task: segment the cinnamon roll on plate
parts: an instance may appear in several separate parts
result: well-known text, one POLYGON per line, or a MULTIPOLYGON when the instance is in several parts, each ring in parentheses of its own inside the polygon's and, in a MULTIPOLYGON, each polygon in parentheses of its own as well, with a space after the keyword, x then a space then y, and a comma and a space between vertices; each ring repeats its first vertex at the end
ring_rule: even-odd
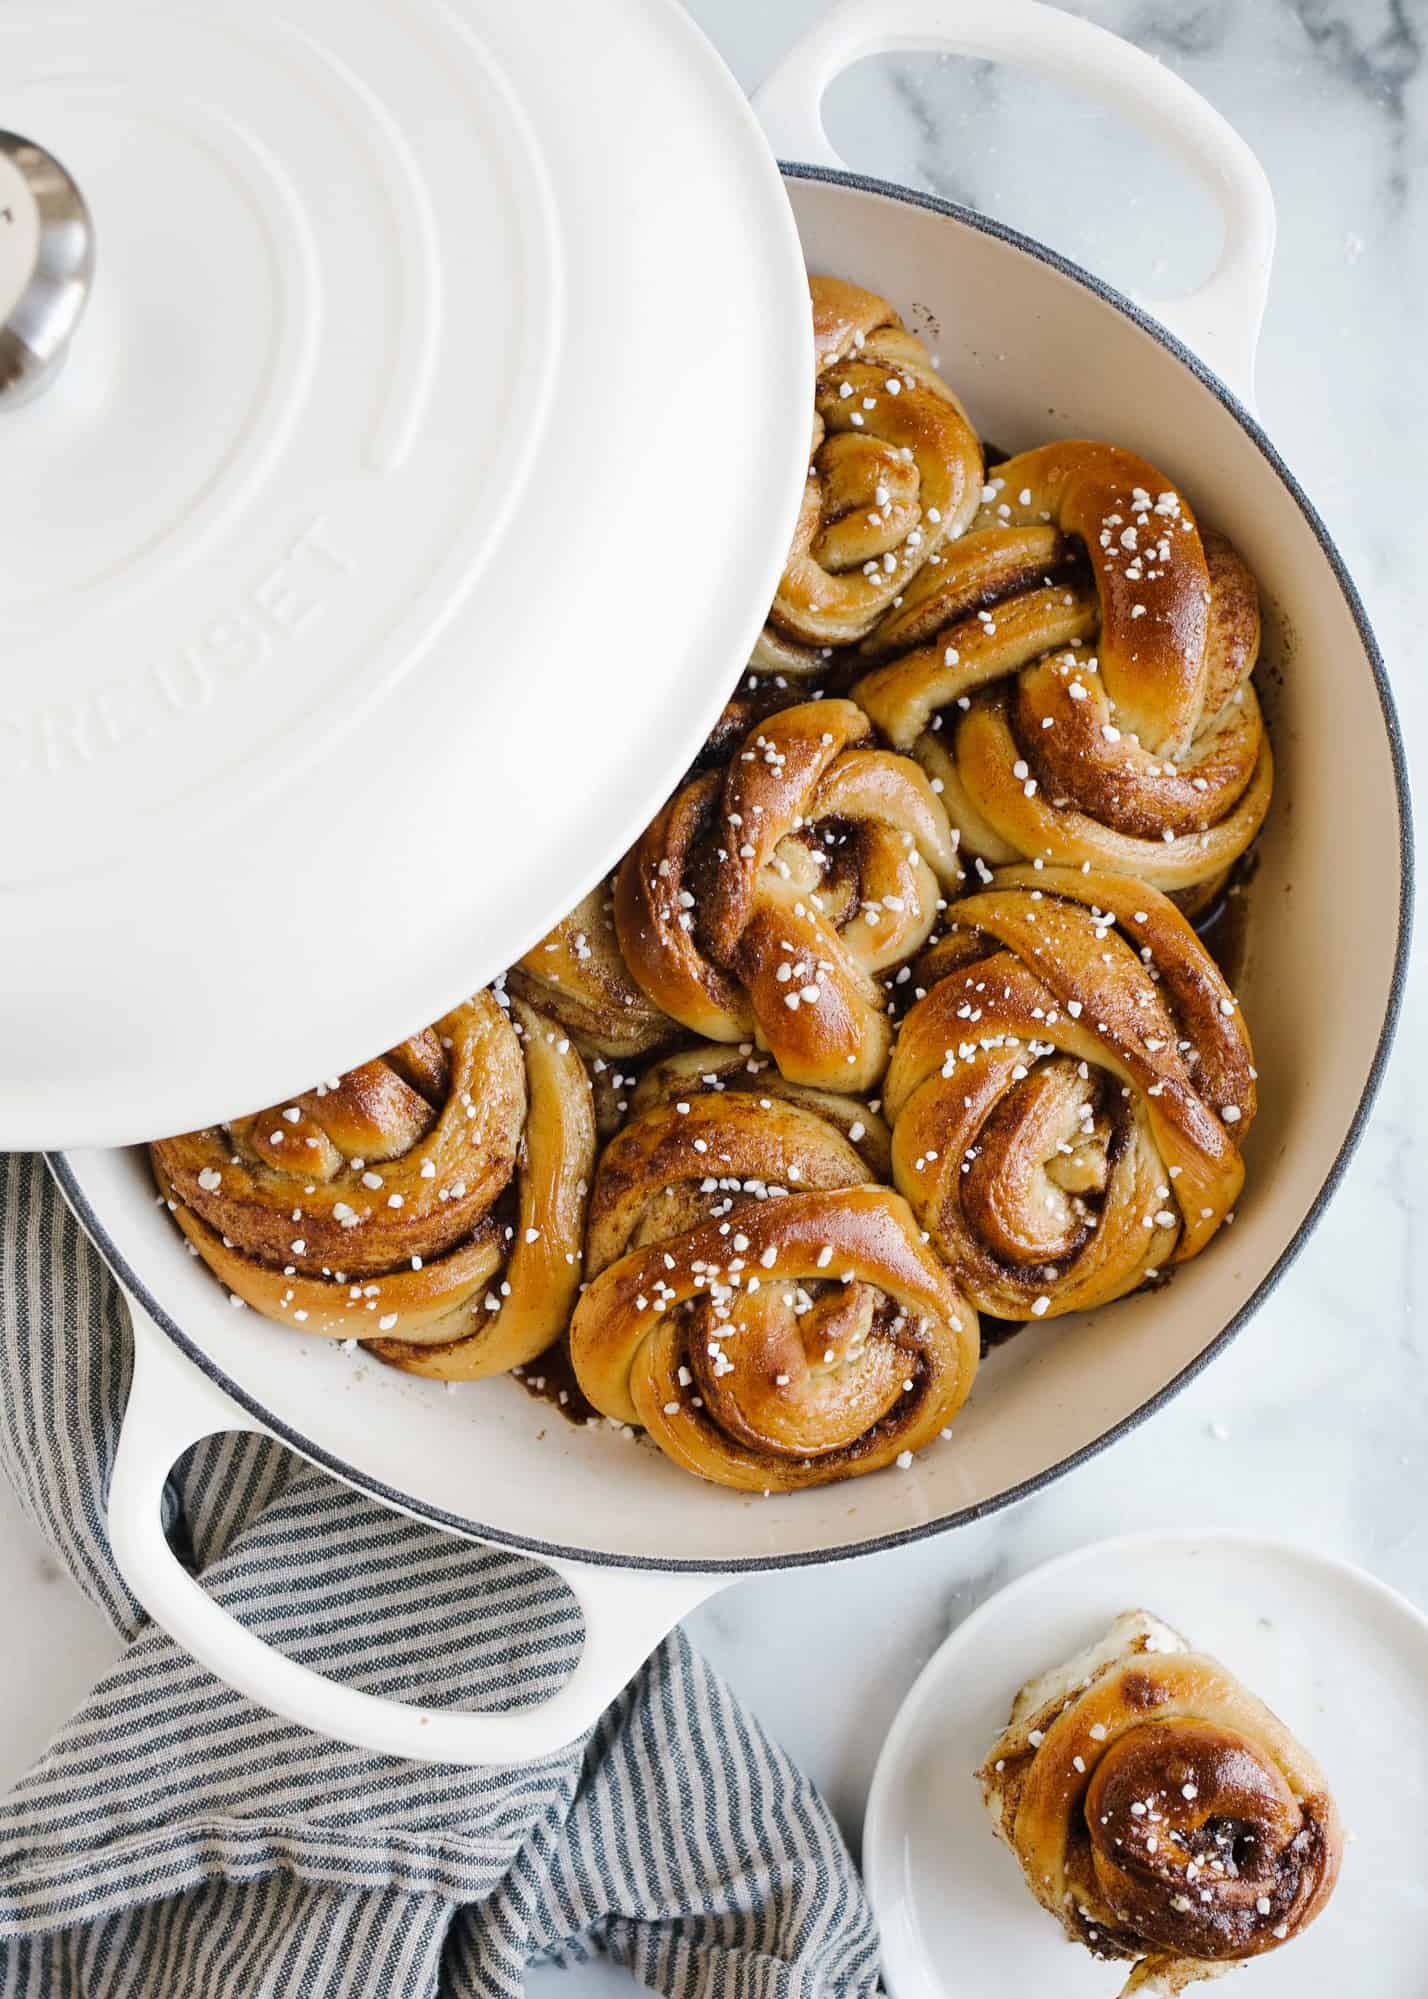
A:
MULTIPOLYGON (((1224 1974, 1244 1999, 1418 1992, 1428 1937, 1417 1826, 1428 1809, 1428 1767, 1422 1755, 1421 1693, 1428 1671, 1428 1617, 1368 1575, 1309 1548, 1237 1531, 1138 1533, 1065 1554, 1007 1584, 957 1624, 903 1701, 877 1763, 864 1830, 863 1867, 882 1933, 886 1982, 899 1999, 1000 1999, 1019 1991, 1075 1999, 1167 1999, 1224 1974)), ((1178 1488, 1178 1464, 1161 1450, 1142 1452, 1143 1488, 1178 1488)))
POLYGON ((977 1774, 994 1830, 1018 1861, 1031 1893, 1091 1954, 1135 1965, 1123 1993, 1161 1999, 1301 1935, 1326 1906, 1339 1874, 1344 1832, 1323 1772, 1274 1713, 1215 1659, 1193 1650, 1176 1630, 1142 1610, 1119 1614, 1101 1640, 1023 1685, 1012 1703, 1010 1719, 977 1774))

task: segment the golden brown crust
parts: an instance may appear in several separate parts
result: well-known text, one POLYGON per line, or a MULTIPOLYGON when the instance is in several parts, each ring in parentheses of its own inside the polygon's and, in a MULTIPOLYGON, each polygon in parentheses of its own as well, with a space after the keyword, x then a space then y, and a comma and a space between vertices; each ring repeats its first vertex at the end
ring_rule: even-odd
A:
POLYGON ((1023 454, 997 468, 971 531, 926 569, 865 643, 864 652, 885 661, 856 685, 854 696, 899 749, 914 751, 937 783, 968 850, 994 866, 1025 858, 1115 869, 1171 892, 1194 892, 1219 879, 1254 839, 1269 805, 1273 764, 1250 677, 1259 653, 1259 616, 1255 580, 1224 537, 1198 529, 1185 501, 1146 460, 1110 445, 1068 441, 1023 454))
POLYGON ((632 849, 616 879, 615 920, 624 959, 653 1003, 705 1039, 736 1043, 757 1038, 790 1080, 840 1091, 871 1090, 885 1066, 891 1033, 881 976, 905 962, 929 935, 943 890, 956 887, 961 875, 946 818, 922 771, 910 760, 878 749, 865 715, 851 702, 828 700, 787 708, 758 725, 725 769, 696 778, 671 800, 632 849))
POLYGON ((792 1083, 781 1075, 771 1058, 745 1043, 736 1047, 705 1042, 664 1057, 645 1070, 629 1101, 630 1112, 637 1116, 656 1105, 682 1101, 699 1092, 741 1092, 752 1097, 761 1108, 770 1109, 772 1098, 794 1103, 822 1118, 854 1146, 867 1169, 867 1178, 885 1182, 891 1181, 891 1135, 885 1120, 860 1098, 792 1083))
POLYGON ((1022 867, 998 873, 989 889, 951 906, 947 932, 917 967, 927 991, 903 1022, 884 1088, 897 1184, 982 1311, 1013 1319, 1064 1314, 1119 1298, 1169 1263, 1197 1255, 1230 1213, 1244 1177, 1239 1146, 1257 1108, 1251 1047, 1236 1001, 1184 917, 1157 890, 1105 873, 1022 867))
POLYGON ((1081 1660, 1019 1695, 1010 1723, 978 1775, 999 1836, 1012 1848, 1037 1899, 1061 1921, 1069 1936, 1102 1956, 1139 1961, 1126 1993, 1175 1993, 1195 1979, 1274 1948, 1300 1933, 1325 1906, 1336 1880, 1344 1835, 1322 1772, 1275 1715, 1215 1660, 1192 1651, 1141 1612, 1119 1618, 1089 1673, 1081 1660))
MULTIPOLYGON (((982 468, 981 445, 954 394, 938 376, 923 342, 907 332, 886 300, 840 280, 816 276, 810 280, 817 366, 810 469, 789 560, 770 614, 771 646, 783 641, 807 649, 846 645, 862 639, 947 537, 961 532, 977 507, 982 468)), ((817 671, 813 657, 805 652, 806 666, 783 664, 783 672, 817 671)))
POLYGON ((585 1055, 625 1061, 667 1044, 679 1033, 678 1025, 651 1002, 630 975, 620 951, 613 918, 613 882, 603 882, 587 894, 563 920, 513 967, 506 979, 510 990, 566 1029, 585 1055))
POLYGON ((969 1390, 979 1354, 976 1321, 949 1276, 922 1246, 907 1207, 895 1193, 865 1184, 866 1166, 851 1141, 800 1103, 732 1090, 654 1100, 605 1150, 592 1196, 587 1253, 591 1277, 571 1324, 571 1354, 579 1384, 596 1408, 617 1421, 642 1425, 673 1461, 717 1483, 751 1491, 787 1491, 873 1471, 931 1441, 951 1418, 969 1390))
POLYGON ((811 697, 807 687, 782 682, 782 678, 756 680, 751 677, 727 701, 703 745, 689 776, 716 768, 723 769, 761 723, 780 710, 797 705, 811 697))
POLYGON ((580 1279, 584 1215, 595 1144, 590 1085, 580 1058, 561 1029, 518 1000, 509 1013, 485 991, 386 1056, 267 1112, 157 1143, 150 1150, 158 1183, 187 1239, 237 1298, 278 1322, 333 1339, 357 1338, 395 1366, 445 1379, 474 1379, 532 1359, 562 1331, 580 1279))
POLYGON ((750 655, 749 674, 760 677, 760 684, 766 688, 779 679, 792 683, 789 700, 801 698, 798 689, 802 684, 819 678, 828 671, 833 649, 825 645, 806 645, 788 637, 770 624, 763 628, 750 655))
POLYGON ((656 1006, 696 1034, 717 1041, 738 1041, 752 1036, 753 1012, 739 983, 701 948, 695 929, 695 898, 685 881, 695 879, 696 864, 712 846, 717 849, 722 775, 712 770, 691 781, 662 808, 628 854, 617 873, 614 903, 615 926, 624 958, 639 986, 656 1006))

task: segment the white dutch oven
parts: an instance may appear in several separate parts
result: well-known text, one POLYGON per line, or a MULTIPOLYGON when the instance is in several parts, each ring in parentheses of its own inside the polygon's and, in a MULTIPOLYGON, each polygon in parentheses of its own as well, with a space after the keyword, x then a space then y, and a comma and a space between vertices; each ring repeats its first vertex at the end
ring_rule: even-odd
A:
MULTIPOLYGON (((604 1428, 573 1430, 509 1381, 454 1395, 232 1311, 208 1274, 184 1253, 136 1151, 74 1150, 54 1161, 67 1194, 134 1301, 137 1366, 110 1500, 112 1541, 128 1579, 151 1612, 214 1671, 265 1704, 316 1729, 400 1755, 487 1761, 532 1757, 584 1729, 683 1612, 742 1573, 850 1556, 947 1529, 1031 1492, 1129 1429, 1206 1363, 1265 1298, 1314 1225, 1363 1126, 1393 1026, 1407 945, 1410 837, 1403 761, 1384 671, 1357 597, 1325 528, 1251 415, 1253 357, 1273 245, 1273 208, 1262 172, 1244 145, 1190 88, 1153 60, 1073 17, 1021 0, 850 0, 793 52, 755 101, 784 175, 808 267, 850 274, 914 313, 985 434, 1012 450, 1057 434, 1113 437, 1150 457, 1236 542, 1260 577, 1266 615, 1267 693, 1279 783, 1253 890, 1244 1001, 1258 1053, 1262 1110, 1248 1147, 1248 1188, 1234 1226, 1167 1288, 1072 1322, 1029 1327, 989 1357, 950 1438, 903 1472, 762 1502, 701 1484, 604 1428), (267 1432, 387 1503, 474 1539, 529 1551, 564 1575, 585 1611, 587 1647, 572 1681, 545 1705, 502 1717, 419 1711, 325 1683, 232 1623, 173 1560, 160 1529, 160 1491, 172 1461, 194 1439, 234 1426, 267 1432), (1017 61, 1100 94, 1181 152, 1220 198, 1224 253, 1207 286, 1174 306, 1139 308, 1038 245, 956 208, 845 173, 822 132, 819 101, 839 69, 876 50, 919 48, 1017 61)), ((574 888, 614 857, 613 826, 570 872, 574 888)))

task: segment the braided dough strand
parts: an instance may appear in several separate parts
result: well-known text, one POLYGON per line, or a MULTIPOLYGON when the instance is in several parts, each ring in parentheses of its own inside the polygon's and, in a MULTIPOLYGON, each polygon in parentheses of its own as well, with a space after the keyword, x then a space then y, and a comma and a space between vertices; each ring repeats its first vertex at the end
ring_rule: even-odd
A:
POLYGON ((588 1057, 631 1059, 667 1043, 676 1031, 674 1023, 646 998, 625 967, 614 928, 611 883, 600 883, 506 975, 509 989, 568 1031, 588 1057))
POLYGON ((867 1179, 887 1182, 891 1179, 891 1136, 885 1120, 860 1099, 787 1081, 767 1055, 757 1054, 750 1043, 735 1048, 705 1043, 667 1055, 647 1068, 630 1098, 630 1111, 636 1116, 658 1104, 677 1103, 701 1092, 742 1092, 767 1111, 771 1098, 791 1102, 811 1111, 838 1131, 855 1147, 867 1170, 867 1179))

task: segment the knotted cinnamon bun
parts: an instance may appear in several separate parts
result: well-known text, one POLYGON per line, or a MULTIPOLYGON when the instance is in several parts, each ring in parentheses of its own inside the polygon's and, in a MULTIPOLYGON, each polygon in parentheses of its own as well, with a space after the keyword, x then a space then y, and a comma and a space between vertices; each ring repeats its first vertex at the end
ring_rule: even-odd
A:
POLYGON ((828 673, 836 649, 827 645, 805 645, 784 635, 771 624, 766 624, 756 641, 749 660, 749 673, 757 685, 767 688, 786 682, 808 691, 808 683, 819 680, 828 673))
POLYGON ((635 1066, 652 1051, 679 1037, 679 1025, 650 1001, 631 977, 621 953, 613 922, 612 883, 605 882, 593 890, 507 973, 507 988, 565 1030, 585 1058, 592 1082, 598 1131, 602 1138, 612 1135, 626 1109, 635 1066))
POLYGON ((891 1135, 885 1120, 861 1099, 797 1084, 783 1077, 771 1059, 748 1043, 733 1046, 703 1042, 661 1058, 645 1070, 629 1102, 632 1115, 706 1091, 718 1094, 733 1090, 751 1096, 759 1109, 770 1109, 774 1098, 803 1106, 839 1131, 856 1149, 868 1169, 868 1179, 891 1180, 891 1135))
POLYGON ((914 751, 936 781, 966 850, 993 867, 1025 858, 1112 869, 1203 903, 1255 837, 1270 802, 1272 760, 1251 678, 1260 637, 1257 591, 1251 574, 1224 537, 1199 529, 1184 497, 1146 460, 1108 444, 1064 442, 1031 451, 997 466, 969 532, 922 572, 865 643, 864 651, 883 660, 853 692, 896 748, 914 751))
POLYGON ((968 1393, 978 1358, 977 1321, 949 1275, 925 1249, 903 1199, 869 1182, 869 1166, 849 1136, 800 1103, 770 1094, 752 1077, 750 1087, 665 1096, 664 1085, 602 1155, 592 1196, 587 1246, 588 1283, 571 1322, 571 1357, 581 1389, 598 1410, 616 1421, 641 1425, 674 1462, 721 1485, 753 1491, 788 1491, 906 1463, 948 1423, 968 1393))
POLYGON ((1142 1611, 1119 1617, 1100 1644, 1020 1690, 1006 1730, 978 1775, 998 1836, 1012 1849, 1037 1900, 1061 1921, 1069 1937, 1103 1958, 1138 1961, 1124 1994, 1166 1995, 1298 1936, 1324 1907, 1335 1885, 1344 1838, 1323 1773, 1276 1716, 1214 1659, 1191 1651, 1177 1633, 1142 1611))
POLYGON ((982 473, 981 446, 956 397, 938 375, 924 343, 906 330, 887 301, 842 280, 816 276, 810 280, 817 368, 810 469, 789 559, 770 614, 770 630, 756 666, 795 677, 818 672, 823 648, 852 644, 867 633, 949 535, 963 531, 978 505, 982 473))
POLYGON ((735 1043, 757 1037, 789 1080, 844 1092, 873 1088, 885 1067, 891 1032, 882 976, 905 963, 929 936, 942 893, 960 881, 955 842, 926 776, 913 761, 878 748, 869 721, 852 702, 829 700, 787 708, 759 724, 724 769, 697 776, 666 805, 628 855, 616 879, 615 922, 625 962, 649 999, 705 1039, 735 1043))
POLYGON ((514 966, 506 978, 508 989, 564 1028, 586 1053, 627 1060, 646 1053, 669 1041, 678 1030, 675 1024, 648 1000, 630 975, 621 955, 613 921, 611 884, 602 882, 514 966))
POLYGON ((563 1330, 580 1280, 584 1217, 596 1146, 590 1084, 579 1055, 561 1028, 518 999, 507 1010, 486 990, 381 1058, 265 1112, 154 1144, 151 1155, 159 1186, 190 1244, 236 1297, 266 1316, 309 1333, 361 1340, 394 1366, 448 1380, 480 1378, 535 1358, 563 1330))
POLYGON ((918 977, 929 988, 904 1019, 887 1076, 883 1104, 892 1123, 894 1180, 982 1312, 1013 1320, 1067 1313, 1118 1298, 1170 1263, 1195 1256, 1229 1215, 1243 1180, 1241 1144, 1257 1104, 1250 1044, 1236 1000, 1187 922, 1167 898, 1144 884, 1103 873, 1021 867, 998 873, 989 889, 951 905, 947 933, 919 962, 918 977))

